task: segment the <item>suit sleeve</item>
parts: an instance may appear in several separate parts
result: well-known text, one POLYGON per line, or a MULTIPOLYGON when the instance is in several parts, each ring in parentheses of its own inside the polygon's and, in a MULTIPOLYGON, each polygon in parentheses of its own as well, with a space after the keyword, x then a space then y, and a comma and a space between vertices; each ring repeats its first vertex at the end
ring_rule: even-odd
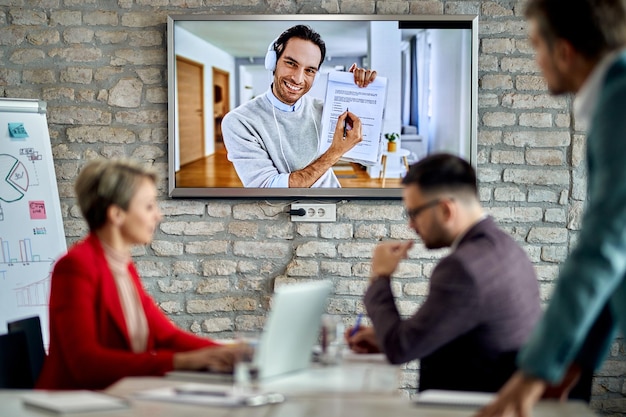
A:
POLYGON ((408 319, 403 320, 400 316, 392 294, 389 279, 378 279, 372 283, 365 294, 364 302, 380 345, 390 362, 397 364, 424 357, 474 327, 478 322, 478 295, 474 280, 469 277, 459 261, 448 258, 441 261, 433 271, 428 297, 418 311, 408 319))
POLYGON ((606 355, 608 351, 616 330, 615 321, 609 304, 606 304, 591 328, 576 357, 575 361, 583 370, 593 371, 599 368, 603 359, 606 355))
POLYGON ((518 357, 518 364, 524 372, 552 383, 559 382, 568 366, 575 358, 592 325, 606 304, 613 301, 623 306, 626 295, 623 279, 626 272, 626 163, 626 119, 623 114, 623 107, 626 100, 626 77, 622 77, 603 92, 588 138, 589 181, 588 186, 589 204, 583 218, 577 246, 564 264, 546 312, 518 357))

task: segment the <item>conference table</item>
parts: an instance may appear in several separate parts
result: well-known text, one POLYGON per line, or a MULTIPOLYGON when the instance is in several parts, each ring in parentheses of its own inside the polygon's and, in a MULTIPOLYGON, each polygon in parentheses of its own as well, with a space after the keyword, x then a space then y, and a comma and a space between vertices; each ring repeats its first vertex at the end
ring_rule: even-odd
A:
MULTIPOLYGON (((73 417, 263 417, 379 417, 383 416, 406 417, 470 417, 476 409, 456 406, 434 406, 418 405, 397 389, 399 369, 387 364, 360 362, 356 363, 344 363, 334 366, 317 367, 262 382, 263 391, 281 392, 286 399, 280 403, 252 407, 246 406, 225 407, 152 400, 140 397, 138 393, 186 385, 190 382, 158 377, 126 377, 105 390, 107 394, 128 399, 130 405, 125 409, 66 414, 73 417)), ((0 417, 38 417, 54 415, 23 404, 21 396, 33 391, 23 390, 0 390, 0 417)), ((534 409, 533 417, 590 417, 595 415, 584 402, 571 402, 541 401, 534 409)))

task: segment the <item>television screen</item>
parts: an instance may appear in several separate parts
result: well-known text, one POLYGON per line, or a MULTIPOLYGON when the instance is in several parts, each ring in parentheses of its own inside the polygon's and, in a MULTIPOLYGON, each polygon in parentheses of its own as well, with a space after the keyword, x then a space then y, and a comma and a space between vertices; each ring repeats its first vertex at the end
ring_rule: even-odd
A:
POLYGON ((477 114, 478 16, 280 15, 173 15, 168 17, 168 100, 169 192, 170 197, 305 198, 351 199, 366 198, 401 198, 401 180, 410 164, 431 153, 448 152, 461 156, 476 165, 477 114), (306 41, 321 62, 319 66, 309 64, 293 42, 278 43, 279 35, 297 25, 305 25, 320 36, 325 46, 324 58, 318 44, 306 41), (354 123, 349 114, 360 120, 362 141, 338 157, 339 142, 331 159, 329 149, 333 141, 349 140, 354 123), (374 81, 365 87, 355 86, 353 67, 377 71, 374 81), (296 179, 306 178, 310 185, 293 187, 296 179), (273 53, 275 60, 266 65, 266 56, 273 53))

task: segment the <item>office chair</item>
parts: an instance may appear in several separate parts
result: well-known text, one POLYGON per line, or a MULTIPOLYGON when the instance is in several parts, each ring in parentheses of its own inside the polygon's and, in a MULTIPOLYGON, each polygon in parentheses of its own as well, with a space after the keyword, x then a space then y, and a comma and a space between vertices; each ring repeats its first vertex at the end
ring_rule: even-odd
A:
POLYGON ((17 332, 0 335, 0 388, 33 388, 35 383, 31 369, 30 360, 27 348, 27 338, 25 332, 17 332))
POLYGON ((29 359, 32 384, 34 386, 38 378, 41 371, 46 354, 44 348, 42 336, 41 324, 39 316, 35 316, 6 323, 10 334, 24 334, 26 339, 26 347, 29 359))

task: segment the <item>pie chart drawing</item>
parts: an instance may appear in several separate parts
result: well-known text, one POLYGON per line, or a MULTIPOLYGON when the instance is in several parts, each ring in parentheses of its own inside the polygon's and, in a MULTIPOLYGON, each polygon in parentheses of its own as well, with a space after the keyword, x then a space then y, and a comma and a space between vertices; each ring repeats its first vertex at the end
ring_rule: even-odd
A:
POLYGON ((0 154, 0 200, 7 202, 13 202, 23 198, 24 194, 28 189, 29 184, 28 173, 25 166, 19 160, 12 156, 7 154, 0 154))

